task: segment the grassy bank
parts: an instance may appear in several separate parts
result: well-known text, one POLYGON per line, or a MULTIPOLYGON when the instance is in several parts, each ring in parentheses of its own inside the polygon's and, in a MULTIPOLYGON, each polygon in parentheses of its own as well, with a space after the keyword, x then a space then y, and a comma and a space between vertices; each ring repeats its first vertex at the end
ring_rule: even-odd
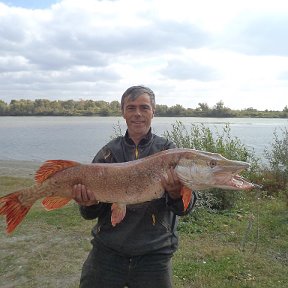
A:
MULTIPOLYGON (((197 211, 195 217, 182 219, 179 226, 180 242, 180 247, 173 260, 174 277, 175 287, 206 287, 210 288, 229 287, 284 287, 288 280, 287 272, 288 264, 288 211, 284 201, 280 199, 259 198, 255 195, 239 201, 237 209, 220 214, 197 211)), ((90 231, 93 225, 93 221, 85 221, 80 218, 77 207, 73 203, 57 211, 45 212, 38 202, 31 210, 25 220, 13 234, 8 236, 4 232, 5 225, 4 218, 0 218, 0 271, 1 287, 55 287, 78 287, 78 283, 82 264, 85 259, 90 248, 90 231)), ((0 196, 33 183, 31 179, 8 177, 0 177, 0 196)))

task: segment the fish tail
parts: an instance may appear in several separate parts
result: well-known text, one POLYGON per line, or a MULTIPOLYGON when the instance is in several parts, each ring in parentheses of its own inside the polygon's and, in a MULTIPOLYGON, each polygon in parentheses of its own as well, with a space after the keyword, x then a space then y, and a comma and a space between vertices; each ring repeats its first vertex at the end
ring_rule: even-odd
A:
POLYGON ((6 216, 6 231, 8 234, 14 231, 16 227, 20 224, 30 209, 33 204, 29 205, 23 205, 20 200, 20 196, 22 195, 24 190, 21 190, 14 192, 0 198, 0 215, 6 216))

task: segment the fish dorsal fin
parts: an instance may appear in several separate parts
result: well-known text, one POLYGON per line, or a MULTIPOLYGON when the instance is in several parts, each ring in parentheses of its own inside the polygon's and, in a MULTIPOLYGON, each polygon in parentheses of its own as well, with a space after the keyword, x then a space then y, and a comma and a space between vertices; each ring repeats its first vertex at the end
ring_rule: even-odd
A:
POLYGON ((74 161, 66 160, 48 160, 42 165, 36 173, 35 175, 35 179, 37 183, 41 183, 56 173, 67 168, 80 165, 80 163, 74 161))

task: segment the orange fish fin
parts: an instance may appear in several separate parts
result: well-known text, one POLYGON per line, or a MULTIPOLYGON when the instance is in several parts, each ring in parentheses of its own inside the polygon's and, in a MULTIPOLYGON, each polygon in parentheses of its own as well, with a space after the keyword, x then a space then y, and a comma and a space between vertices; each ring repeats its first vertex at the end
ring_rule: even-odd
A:
POLYGON ((37 183, 41 183, 43 182, 51 176, 55 174, 57 172, 65 169, 71 167, 81 165, 80 163, 74 161, 64 160, 48 160, 42 165, 36 173, 35 175, 35 179, 37 183))
POLYGON ((192 190, 184 186, 181 189, 182 200, 183 202, 184 207, 184 211, 186 211, 188 207, 192 197, 192 190))
POLYGON ((72 198, 66 198, 58 196, 48 196, 42 201, 42 205, 46 208, 45 209, 49 211, 52 210, 60 208, 66 205, 71 199, 72 198))
POLYGON ((30 209, 32 205, 28 206, 25 206, 20 202, 19 197, 21 194, 20 190, 16 192, 12 193, 0 198, 0 215, 6 216, 6 231, 8 234, 14 231, 16 227, 20 224, 30 209))
POLYGON ((111 217, 111 223, 113 227, 115 226, 123 220, 126 214, 126 206, 125 204, 113 203, 111 207, 111 212, 112 210, 111 217))

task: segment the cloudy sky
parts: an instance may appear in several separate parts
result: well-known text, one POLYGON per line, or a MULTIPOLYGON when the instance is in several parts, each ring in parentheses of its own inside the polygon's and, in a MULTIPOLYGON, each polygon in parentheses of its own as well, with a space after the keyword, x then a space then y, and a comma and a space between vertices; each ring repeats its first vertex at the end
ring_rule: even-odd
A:
POLYGON ((0 1, 0 98, 8 103, 13 99, 87 99, 111 101, 120 99, 121 95, 129 86, 141 84, 146 85, 153 89, 157 97, 157 103, 170 106, 179 104, 185 107, 197 108, 198 103, 206 103, 211 107, 221 100, 225 106, 234 109, 242 109, 250 107, 260 110, 282 110, 288 103, 288 0, 203 0, 199 1, 183 0, 63 0, 42 0, 0 1))

